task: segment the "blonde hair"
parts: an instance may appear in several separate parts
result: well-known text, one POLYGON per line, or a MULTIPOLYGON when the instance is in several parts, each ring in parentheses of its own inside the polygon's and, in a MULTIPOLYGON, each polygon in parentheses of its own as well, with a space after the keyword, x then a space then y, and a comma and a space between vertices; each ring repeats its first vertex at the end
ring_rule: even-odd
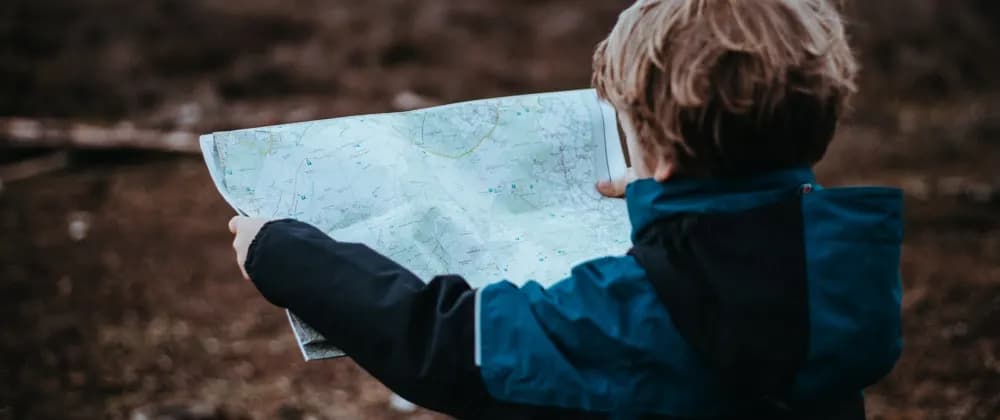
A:
POLYGON ((843 23, 837 8, 825 0, 641 0, 623 12, 609 36, 596 47, 592 82, 600 95, 626 116, 639 133, 639 143, 647 153, 658 153, 676 163, 679 171, 692 174, 715 175, 815 163, 822 157, 850 96, 856 91, 857 64, 847 42, 843 23))

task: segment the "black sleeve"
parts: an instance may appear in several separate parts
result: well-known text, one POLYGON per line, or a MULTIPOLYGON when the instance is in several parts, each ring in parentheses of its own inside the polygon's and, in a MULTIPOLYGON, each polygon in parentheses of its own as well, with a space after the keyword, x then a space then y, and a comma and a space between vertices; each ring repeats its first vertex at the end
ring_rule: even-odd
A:
POLYGON ((286 219, 265 224, 250 246, 244 267, 263 296, 275 305, 288 309, 325 336, 330 342, 343 350, 361 366, 395 392, 416 404, 461 418, 588 418, 584 413, 552 408, 511 404, 493 399, 487 392, 474 360, 475 292, 460 276, 437 276, 426 284, 400 265, 361 244, 338 242, 308 224, 286 219))

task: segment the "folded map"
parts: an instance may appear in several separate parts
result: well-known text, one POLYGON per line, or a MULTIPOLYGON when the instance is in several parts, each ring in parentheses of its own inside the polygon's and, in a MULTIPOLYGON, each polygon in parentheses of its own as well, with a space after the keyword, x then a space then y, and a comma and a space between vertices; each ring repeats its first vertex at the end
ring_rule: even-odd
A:
MULTIPOLYGON (((607 254, 621 254, 629 245, 628 217, 623 201, 601 198, 594 190, 595 181, 623 176, 626 167, 614 111, 590 89, 477 100, 405 112, 353 116, 214 133, 200 137, 202 151, 212 179, 222 196, 239 214, 270 218, 294 218, 312 224, 339 241, 361 242, 403 265, 425 281, 438 274, 462 274, 474 288, 505 278, 518 284, 531 279, 547 285, 566 277, 574 264, 607 254)), ((291 313, 287 314, 305 360, 335 357, 343 353, 291 313)))

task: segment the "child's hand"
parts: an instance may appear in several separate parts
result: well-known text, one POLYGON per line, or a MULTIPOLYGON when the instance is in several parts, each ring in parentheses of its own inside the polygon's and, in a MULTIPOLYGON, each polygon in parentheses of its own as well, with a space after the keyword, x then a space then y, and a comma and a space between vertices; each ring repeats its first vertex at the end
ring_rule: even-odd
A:
POLYGON ((250 279, 245 269, 244 265, 247 257, 248 249, 250 245, 263 225, 267 223, 269 219, 240 216, 235 216, 228 223, 229 231, 236 235, 232 246, 235 250, 237 263, 241 272, 246 279, 250 279))
POLYGON ((599 181, 596 185, 596 189, 602 196, 610 198, 624 198, 627 185, 637 178, 632 168, 627 168, 625 175, 610 181, 605 180, 599 181))

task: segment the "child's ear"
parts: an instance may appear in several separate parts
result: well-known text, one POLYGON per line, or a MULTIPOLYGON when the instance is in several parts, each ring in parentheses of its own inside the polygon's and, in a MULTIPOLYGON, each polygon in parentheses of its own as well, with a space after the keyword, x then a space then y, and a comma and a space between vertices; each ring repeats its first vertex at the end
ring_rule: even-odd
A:
POLYGON ((674 163, 666 160, 661 159, 656 165, 653 171, 653 177, 655 181, 659 182, 663 182, 670 178, 675 173, 675 168, 674 163))

